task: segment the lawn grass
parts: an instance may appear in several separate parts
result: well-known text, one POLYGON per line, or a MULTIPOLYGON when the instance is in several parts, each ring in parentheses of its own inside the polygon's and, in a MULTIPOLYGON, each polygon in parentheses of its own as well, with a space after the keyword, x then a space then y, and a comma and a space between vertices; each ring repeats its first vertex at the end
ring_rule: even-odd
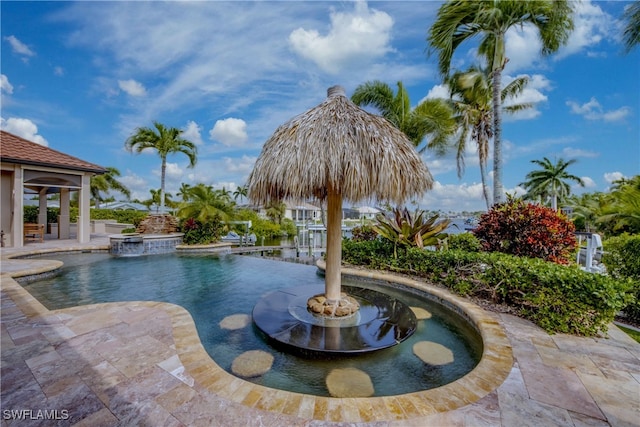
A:
POLYGON ((636 341, 640 343, 640 332, 623 326, 619 324, 615 325, 620 328, 620 329, 626 333, 636 341))

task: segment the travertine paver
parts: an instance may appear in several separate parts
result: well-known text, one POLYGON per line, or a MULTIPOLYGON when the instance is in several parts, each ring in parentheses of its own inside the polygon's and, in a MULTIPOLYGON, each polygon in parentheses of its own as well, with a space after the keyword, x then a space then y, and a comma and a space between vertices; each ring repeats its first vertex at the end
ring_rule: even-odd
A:
MULTIPOLYGON (((69 241, 50 241, 22 249, 2 248, 0 307, 1 313, 1 385, 2 425, 52 426, 51 420, 38 419, 38 409, 58 418, 57 425, 102 426, 124 425, 209 426, 215 425, 314 426, 341 424, 358 419, 361 425, 392 426, 466 425, 481 426, 640 426, 640 346, 612 325, 608 337, 584 338, 560 334, 551 336, 529 322, 510 315, 489 314, 486 318, 486 330, 506 331, 504 338, 513 351, 513 359, 506 365, 489 350, 484 355, 507 373, 495 388, 491 380, 492 368, 480 365, 476 377, 466 377, 446 388, 447 392, 379 398, 323 398, 267 389, 241 380, 215 367, 202 348, 190 316, 180 307, 159 303, 126 303, 93 305, 50 312, 34 299, 9 276, 38 274, 56 266, 43 259, 7 260, 8 256, 28 250, 82 249, 82 245, 69 241), (32 419, 17 422, 12 416, 32 419)), ((92 239, 91 247, 104 247, 106 239, 92 239)), ((489 346, 503 338, 484 337, 489 346)))

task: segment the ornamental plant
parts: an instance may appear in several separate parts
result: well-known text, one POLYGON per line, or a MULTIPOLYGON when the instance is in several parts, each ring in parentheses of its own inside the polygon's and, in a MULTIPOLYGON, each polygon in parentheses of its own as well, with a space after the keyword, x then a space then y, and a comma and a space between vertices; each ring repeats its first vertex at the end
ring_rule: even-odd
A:
POLYGON ((478 225, 472 232, 480 240, 483 251, 494 252, 500 252, 523 257, 538 258, 560 264, 569 264, 577 247, 574 225, 565 215, 550 208, 525 202, 510 196, 505 203, 494 205, 490 211, 481 215, 478 225))
POLYGON ((400 246, 405 248, 412 247, 417 247, 421 249, 428 246, 434 246, 439 247, 442 241, 449 236, 444 231, 451 222, 447 219, 438 221, 439 216, 435 215, 429 218, 425 218, 425 212, 417 209, 413 215, 407 208, 401 209, 395 208, 390 216, 379 213, 376 217, 377 223, 373 226, 373 230, 383 238, 393 242, 395 246, 400 246))
POLYGON ((207 244, 218 241, 220 239, 224 226, 217 215, 214 218, 206 222, 202 222, 193 218, 187 218, 181 221, 180 227, 180 231, 184 233, 183 238, 183 243, 190 245, 191 244, 207 244))
POLYGON ((371 226, 365 225, 357 226, 352 229, 352 240, 357 241, 370 241, 378 239, 378 233, 371 226))

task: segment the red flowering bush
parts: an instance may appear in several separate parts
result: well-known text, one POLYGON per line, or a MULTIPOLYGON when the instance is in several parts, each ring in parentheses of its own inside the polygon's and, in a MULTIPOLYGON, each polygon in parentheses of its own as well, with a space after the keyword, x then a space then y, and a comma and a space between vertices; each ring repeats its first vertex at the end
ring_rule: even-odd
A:
POLYGON ((352 240, 357 241, 372 241, 377 239, 378 234, 371 226, 365 225, 357 226, 352 229, 352 240))
POLYGON ((510 197, 506 203, 497 204, 489 211, 481 216, 478 225, 472 232, 480 240, 483 250, 491 252, 500 252, 514 255, 541 259, 561 264, 568 264, 577 246, 574 224, 561 213, 546 207, 532 204, 510 197))

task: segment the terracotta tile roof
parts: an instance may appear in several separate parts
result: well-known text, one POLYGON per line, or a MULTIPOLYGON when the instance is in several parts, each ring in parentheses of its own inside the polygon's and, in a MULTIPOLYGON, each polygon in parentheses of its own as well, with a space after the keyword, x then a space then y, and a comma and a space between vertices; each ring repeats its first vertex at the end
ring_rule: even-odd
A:
POLYGON ((46 166, 78 171, 86 171, 100 174, 106 172, 105 168, 44 146, 30 141, 5 131, 0 130, 0 160, 3 162, 41 166, 46 166))

